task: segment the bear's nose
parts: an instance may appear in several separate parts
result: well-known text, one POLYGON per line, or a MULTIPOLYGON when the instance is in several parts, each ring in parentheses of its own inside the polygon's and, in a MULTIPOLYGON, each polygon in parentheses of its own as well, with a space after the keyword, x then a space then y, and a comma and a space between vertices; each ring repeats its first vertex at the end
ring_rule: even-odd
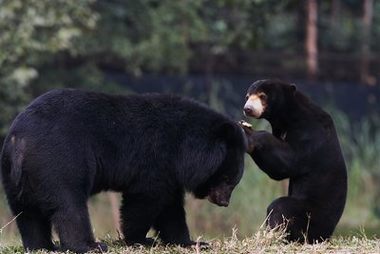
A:
POLYGON ((229 203, 229 201, 223 200, 221 201, 220 201, 219 205, 224 207, 228 207, 229 203))
POLYGON ((244 107, 244 114, 247 116, 251 116, 253 113, 253 109, 249 107, 244 107))

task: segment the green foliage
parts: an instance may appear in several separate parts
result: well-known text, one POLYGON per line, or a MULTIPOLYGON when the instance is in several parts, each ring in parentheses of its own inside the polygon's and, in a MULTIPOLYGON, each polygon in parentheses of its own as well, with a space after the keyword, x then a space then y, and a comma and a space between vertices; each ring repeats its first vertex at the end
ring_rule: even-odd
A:
POLYGON ((90 6, 93 0, 83 0, 79 1, 73 0, 1 0, 0 4, 0 96, 0 134, 4 134, 6 126, 23 105, 30 99, 31 93, 29 85, 31 81, 39 76, 41 72, 36 68, 54 54, 63 50, 70 50, 72 46, 71 40, 81 34, 82 30, 94 28, 97 16, 91 11, 90 6))
POLYGON ((78 36, 81 32, 80 28, 93 28, 97 17, 93 15, 89 7, 92 0, 74 1, 76 0, 56 0, 52 1, 46 0, 3 0, 1 2, 0 17, 1 17, 0 28, 2 35, 0 41, 0 47, 7 50, 1 51, 0 58, 0 62, 1 66, 19 63, 23 60, 27 63, 35 59, 30 59, 28 54, 42 52, 56 52, 63 49, 69 49, 71 45, 71 38, 78 36))
POLYGON ((1 0, 0 5, 0 96, 1 101, 0 122, 1 134, 4 134, 9 122, 15 115, 31 98, 52 87, 79 87, 106 91, 120 91, 120 87, 106 80, 101 67, 106 66, 139 75, 145 71, 185 73, 191 60, 196 54, 217 55, 226 53, 232 45, 242 48, 252 44, 255 28, 250 12, 256 7, 265 6, 263 1, 240 0, 236 1, 221 0, 217 1, 175 1, 165 0, 161 1, 145 0, 140 1, 70 0, 1 0))
MULTIPOLYGON (((191 0, 176 1, 168 0, 144 0, 136 1, 102 0, 0 0, 0 108, 0 135, 4 133, 7 125, 15 114, 32 98, 46 90, 55 87, 78 87, 96 90, 119 92, 125 90, 103 77, 106 70, 118 70, 139 76, 147 72, 184 74, 190 70, 200 68, 207 73, 212 72, 220 56, 230 63, 239 63, 242 52, 250 53, 256 50, 276 50, 296 53, 303 49, 303 42, 305 25, 304 6, 295 0, 278 1, 272 0, 221 0, 213 1, 191 0)), ((360 7, 363 1, 353 0, 341 0, 341 9, 333 23, 331 2, 320 2, 319 15, 319 41, 322 49, 346 52, 356 50, 361 34, 360 7)), ((378 51, 378 40, 380 36, 379 2, 375 2, 371 47, 378 51)), ((298 58, 284 62, 279 61, 278 65, 287 68, 303 69, 302 62, 298 58)), ((252 59, 252 64, 261 59, 252 59)))
POLYGON ((77 41, 78 54, 84 57, 92 55, 104 56, 106 59, 98 59, 114 64, 138 75, 143 71, 177 72, 182 73, 187 71, 189 61, 193 52, 200 48, 207 50, 207 54, 215 55, 225 53, 231 45, 247 45, 255 26, 249 20, 251 16, 249 12, 256 5, 262 5, 261 1, 249 1, 245 0, 231 1, 224 0, 214 1, 189 0, 181 1, 172 1, 168 0, 158 1, 147 0, 137 1, 100 1, 95 2, 95 9, 100 13, 100 19, 97 26, 97 30, 89 33, 77 41))

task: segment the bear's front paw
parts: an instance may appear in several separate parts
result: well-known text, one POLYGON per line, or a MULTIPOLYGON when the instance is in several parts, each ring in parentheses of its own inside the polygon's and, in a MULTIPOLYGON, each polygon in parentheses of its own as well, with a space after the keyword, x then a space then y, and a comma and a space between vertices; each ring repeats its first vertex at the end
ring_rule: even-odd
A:
POLYGON ((108 250, 108 248, 106 244, 102 242, 95 242, 81 246, 73 246, 67 247, 69 246, 63 246, 55 251, 67 252, 65 251, 71 251, 75 253, 79 253, 96 252, 100 253, 107 252, 108 250))
POLYGON ((210 244, 209 244, 206 242, 198 241, 200 242, 193 242, 195 243, 191 246, 197 248, 204 250, 209 249, 211 248, 210 244))
POLYGON ((251 124, 243 120, 240 120, 238 123, 239 125, 243 130, 245 134, 247 143, 247 153, 251 154, 253 152, 254 148, 254 146, 255 142, 253 140, 255 132, 256 133, 251 124))
POLYGON ((156 245, 157 243, 157 241, 155 239, 151 238, 143 238, 145 239, 133 240, 128 240, 126 239, 125 241, 128 246, 135 246, 142 245, 146 247, 152 247, 156 245))
POLYGON ((178 244, 182 247, 188 248, 188 247, 204 249, 209 249, 210 247, 210 245, 206 242, 198 241, 200 242, 190 241, 189 242, 178 244))
POLYGON ((240 120, 238 123, 244 131, 246 134, 250 134, 254 131, 253 126, 249 123, 243 120, 240 120))
POLYGON ((105 252, 109 251, 108 250, 108 246, 105 243, 101 242, 95 242, 94 244, 90 246, 92 248, 90 249, 96 250, 102 253, 105 252))

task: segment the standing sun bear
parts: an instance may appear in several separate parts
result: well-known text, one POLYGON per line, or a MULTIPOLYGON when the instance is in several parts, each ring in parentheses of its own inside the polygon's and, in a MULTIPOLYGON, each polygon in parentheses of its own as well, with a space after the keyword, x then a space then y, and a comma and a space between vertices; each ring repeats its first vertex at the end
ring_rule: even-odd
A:
POLYGON ((246 139, 243 131, 237 123, 192 100, 168 95, 145 95, 115 96, 69 89, 51 91, 37 98, 14 121, 5 140, 1 157, 1 167, 3 183, 12 212, 17 216, 17 223, 25 249, 55 249, 51 239, 52 225, 57 232, 60 240, 61 249, 82 253, 96 249, 107 250, 106 244, 95 242, 86 203, 90 196, 104 190, 120 191, 123 197, 121 211, 122 231, 127 244, 152 244, 152 240, 145 236, 151 227, 157 231, 163 243, 187 246, 194 244, 190 239, 184 211, 184 192, 188 191, 198 198, 208 198, 210 202, 223 206, 228 206, 232 191, 242 177, 246 147, 246 139))
POLYGON ((295 85, 276 80, 260 80, 252 84, 247 92, 244 113, 248 116, 256 118, 263 118, 269 121, 272 127, 272 133, 264 131, 256 131, 245 124, 242 124, 248 139, 248 152, 260 169, 273 179, 278 180, 289 178, 288 196, 279 198, 272 202, 267 209, 269 227, 273 228, 285 222, 287 235, 287 240, 311 243, 328 239, 332 234, 343 212, 346 200, 347 184, 347 176, 345 164, 333 122, 329 115, 313 103, 304 95, 296 89, 295 85))

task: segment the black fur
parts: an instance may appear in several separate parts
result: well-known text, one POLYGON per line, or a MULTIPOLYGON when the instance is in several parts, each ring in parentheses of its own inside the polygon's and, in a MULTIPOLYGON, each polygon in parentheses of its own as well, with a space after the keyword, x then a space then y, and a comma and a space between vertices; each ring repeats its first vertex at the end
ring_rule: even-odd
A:
POLYGON ((241 179, 243 172, 243 160, 246 147, 244 134, 239 126, 231 120, 192 100, 166 95, 145 95, 115 96, 69 89, 51 91, 37 98, 14 121, 5 140, 1 157, 1 167, 3 182, 10 206, 15 215, 21 213, 17 221, 25 248, 30 250, 43 248, 51 250, 55 248, 51 240, 51 229, 53 224, 59 236, 62 249, 78 252, 84 252, 97 248, 106 249, 105 245, 95 242, 92 232, 86 203, 89 196, 105 190, 122 191, 123 197, 121 210, 122 230, 127 244, 151 244, 150 240, 146 238, 146 234, 151 227, 157 230, 162 241, 171 244, 192 245, 185 219, 184 202, 184 192, 189 191, 199 198, 209 197, 210 201, 219 205, 227 206, 232 191, 241 179))
POLYGON ((330 116, 320 108, 314 104, 291 84, 275 80, 262 80, 254 83, 248 90, 248 95, 257 94, 261 92, 265 93, 263 104, 267 106, 260 118, 265 118, 271 123, 273 134, 263 131, 255 131, 245 127, 250 149, 249 153, 258 166, 272 178, 278 181, 289 177, 289 185, 288 196, 277 199, 268 207, 267 211, 269 216, 268 225, 273 228, 284 222, 284 216, 288 223, 287 230, 289 241, 306 241, 310 243, 327 239, 331 236, 343 212, 346 200, 347 182, 346 168, 333 122, 330 116))

